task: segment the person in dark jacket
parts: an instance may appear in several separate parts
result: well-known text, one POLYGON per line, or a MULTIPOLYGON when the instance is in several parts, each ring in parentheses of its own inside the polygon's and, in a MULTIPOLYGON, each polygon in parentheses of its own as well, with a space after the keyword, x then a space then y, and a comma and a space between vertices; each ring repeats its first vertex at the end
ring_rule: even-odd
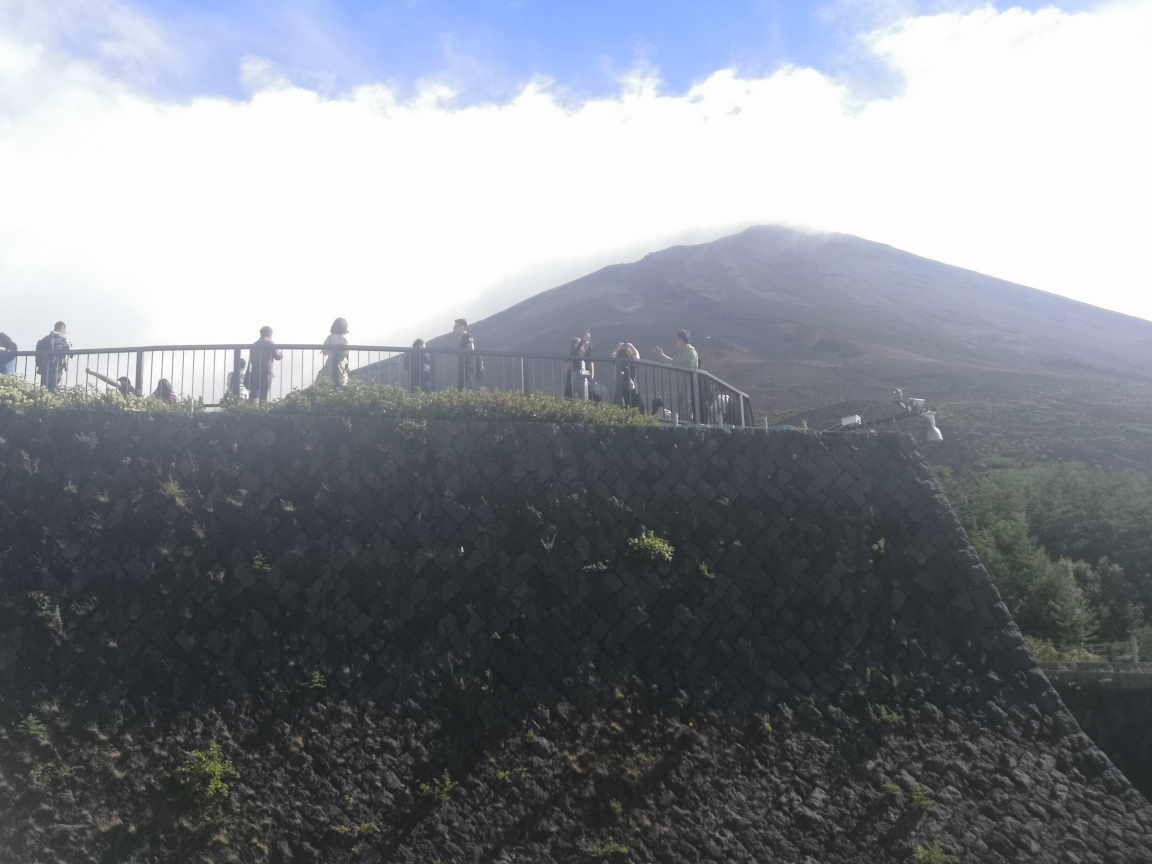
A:
POLYGON ((16 366, 18 347, 14 341, 4 333, 0 333, 0 374, 14 375, 16 366))
POLYGON ((466 319, 460 318, 454 322, 453 333, 459 337, 458 350, 471 353, 459 357, 459 389, 478 391, 483 371, 482 361, 475 354, 476 348, 474 340, 468 332, 466 319))
POLYGON ((36 366, 43 385, 48 391, 54 393, 68 367, 68 352, 72 347, 66 336, 66 327, 63 321, 57 321, 51 333, 39 340, 36 346, 36 366))
MULTIPOLYGON (((403 359, 403 369, 409 376, 410 388, 413 392, 417 389, 432 393, 432 359, 429 353, 421 351, 417 352, 406 353, 403 359), (417 370, 414 378, 413 369, 417 370)), ((416 339, 411 347, 418 349, 426 348, 426 342, 422 339, 416 339)))
POLYGON ((579 337, 573 337, 570 346, 569 356, 571 359, 563 364, 563 374, 565 385, 564 398, 573 398, 573 377, 572 373, 574 364, 578 362, 575 358, 579 358, 582 339, 579 337))
POLYGON ((269 398, 274 371, 274 362, 282 360, 283 355, 281 350, 276 348, 272 339, 273 329, 265 325, 260 332, 260 338, 251 347, 248 367, 250 400, 265 401, 269 398))

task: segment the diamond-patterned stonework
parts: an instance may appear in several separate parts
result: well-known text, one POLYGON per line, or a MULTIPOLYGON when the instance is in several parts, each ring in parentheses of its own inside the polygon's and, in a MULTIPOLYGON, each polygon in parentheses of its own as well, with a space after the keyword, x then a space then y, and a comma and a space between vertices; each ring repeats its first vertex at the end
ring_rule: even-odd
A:
POLYGON ((236 699, 254 689, 289 694, 317 670, 352 697, 394 704, 409 701, 478 737, 530 705, 589 702, 624 676, 639 675, 680 704, 743 711, 798 697, 829 698, 877 673, 892 675, 936 701, 1077 728, 1031 656, 927 467, 907 436, 446 422, 424 423, 358 418, 137 415, 66 412, 8 412, 0 414, 0 679, 6 711, 52 696, 96 704, 147 699, 156 706, 236 699), (674 563, 655 567, 629 562, 627 540, 652 529, 676 548, 674 563), (36 602, 59 608, 64 630, 54 632, 36 602))

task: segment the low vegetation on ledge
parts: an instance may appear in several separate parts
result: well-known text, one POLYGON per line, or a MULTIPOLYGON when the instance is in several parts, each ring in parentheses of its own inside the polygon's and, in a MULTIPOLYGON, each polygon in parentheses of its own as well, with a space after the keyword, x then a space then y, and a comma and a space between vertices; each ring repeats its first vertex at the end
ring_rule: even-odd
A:
MULTIPOLYGON (((658 421, 635 410, 604 403, 489 390, 470 392, 453 389, 437 393, 411 392, 399 387, 353 381, 341 389, 321 385, 295 391, 283 399, 263 403, 247 401, 226 402, 219 411, 232 414, 312 414, 334 416, 375 416, 429 420, 490 420, 656 426, 658 421)), ((106 410, 159 413, 184 413, 205 411, 203 404, 187 402, 172 404, 149 398, 125 397, 114 391, 97 393, 81 388, 62 388, 53 394, 9 376, 0 376, 0 406, 23 410, 28 408, 106 410)))
POLYGON ((123 396, 118 391, 109 389, 99 392, 79 387, 60 387, 54 394, 42 387, 35 387, 11 375, 0 375, 0 408, 13 408, 20 411, 30 408, 55 409, 114 410, 118 411, 164 413, 188 413, 193 403, 168 403, 155 399, 123 396))
POLYGON ((346 416, 387 416, 409 419, 445 420, 499 420, 626 425, 656 425, 656 420, 633 409, 626 409, 610 404, 501 391, 484 390, 474 392, 452 389, 435 393, 410 392, 400 387, 353 381, 344 387, 316 386, 294 392, 282 400, 264 403, 246 401, 231 403, 222 409, 230 413, 311 414, 346 416))

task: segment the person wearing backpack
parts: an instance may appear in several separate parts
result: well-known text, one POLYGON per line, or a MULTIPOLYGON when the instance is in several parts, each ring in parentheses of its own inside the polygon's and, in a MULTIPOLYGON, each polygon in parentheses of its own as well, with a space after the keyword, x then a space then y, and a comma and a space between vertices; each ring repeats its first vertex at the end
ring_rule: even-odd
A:
POLYGON ((42 384, 49 392, 54 393, 68 367, 68 352, 72 347, 66 336, 66 327, 63 321, 57 321, 52 332, 38 341, 36 345, 36 368, 42 384))
POLYGON ((454 323, 453 333, 460 338, 458 350, 471 353, 459 356, 460 365, 459 388, 463 390, 478 391, 483 375, 484 368, 482 359, 475 355, 476 348, 474 340, 467 330, 467 323, 465 319, 459 318, 454 323))

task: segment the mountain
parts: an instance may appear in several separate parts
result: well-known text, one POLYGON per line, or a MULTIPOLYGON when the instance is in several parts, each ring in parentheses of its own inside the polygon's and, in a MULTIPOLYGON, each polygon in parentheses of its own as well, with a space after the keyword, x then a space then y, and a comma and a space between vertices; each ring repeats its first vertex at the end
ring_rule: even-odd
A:
MULTIPOLYGON (((632 341, 647 359, 658 345, 669 351, 680 328, 690 329, 704 367, 750 393, 757 415, 826 428, 843 415, 886 416, 892 387, 937 405, 946 440, 936 459, 962 467, 993 457, 1026 461, 1061 458, 1152 468, 1152 323, 924 258, 850 235, 806 233, 765 225, 705 244, 667 248, 634 263, 613 265, 542 293, 470 326, 480 349, 564 354, 572 336, 590 330, 599 355, 608 355, 618 341, 632 341)), ((454 347, 451 336, 434 339, 433 346, 454 347)))

